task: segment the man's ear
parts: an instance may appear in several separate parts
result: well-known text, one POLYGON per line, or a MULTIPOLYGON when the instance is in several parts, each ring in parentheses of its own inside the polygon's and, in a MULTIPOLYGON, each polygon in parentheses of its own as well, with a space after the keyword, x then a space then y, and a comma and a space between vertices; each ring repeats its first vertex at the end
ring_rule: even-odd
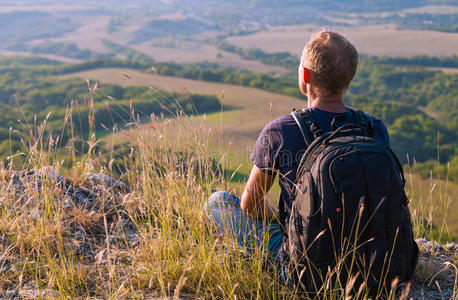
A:
POLYGON ((305 83, 309 83, 310 77, 310 70, 308 68, 304 67, 303 68, 303 79, 305 83))
POLYGON ((299 81, 298 79, 299 88, 301 92, 304 96, 307 96, 307 84, 309 83, 310 79, 310 70, 300 64, 298 69, 299 81))

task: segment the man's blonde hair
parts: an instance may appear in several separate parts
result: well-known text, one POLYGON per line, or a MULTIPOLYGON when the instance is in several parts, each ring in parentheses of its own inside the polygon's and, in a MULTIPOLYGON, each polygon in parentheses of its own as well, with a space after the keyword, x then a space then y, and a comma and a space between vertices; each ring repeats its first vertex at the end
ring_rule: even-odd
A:
POLYGON ((348 87, 356 72, 358 61, 358 53, 354 46, 343 36, 334 32, 326 30, 323 30, 313 35, 311 39, 306 45, 303 50, 301 62, 303 66, 311 70, 313 75, 314 80, 312 83, 312 87, 317 94, 326 96, 339 94, 345 91, 348 87))

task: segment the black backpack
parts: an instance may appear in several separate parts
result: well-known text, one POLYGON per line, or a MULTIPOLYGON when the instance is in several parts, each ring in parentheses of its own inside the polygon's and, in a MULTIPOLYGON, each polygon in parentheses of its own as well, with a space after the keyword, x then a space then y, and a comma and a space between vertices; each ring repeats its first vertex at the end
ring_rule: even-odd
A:
POLYGON ((333 119, 331 132, 322 134, 318 124, 308 110, 295 111, 291 113, 296 121, 308 148, 301 159, 297 172, 297 179, 292 195, 290 210, 284 224, 286 233, 283 245, 283 251, 289 259, 289 272, 296 287, 311 296, 324 292, 342 294, 344 289, 376 298, 389 293, 393 282, 399 286, 412 278, 418 259, 418 247, 414 239, 407 198, 404 189, 405 181, 402 166, 392 150, 373 137, 373 118, 364 112, 350 109, 354 120, 347 120, 345 125, 335 129, 338 118, 346 118, 344 113, 333 119))

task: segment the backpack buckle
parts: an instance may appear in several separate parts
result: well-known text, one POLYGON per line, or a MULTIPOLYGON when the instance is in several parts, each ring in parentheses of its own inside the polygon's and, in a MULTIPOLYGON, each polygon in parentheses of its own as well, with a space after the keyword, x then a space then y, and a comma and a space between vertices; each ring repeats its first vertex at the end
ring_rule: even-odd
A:
POLYGON ((410 201, 407 197, 406 197, 405 201, 406 200, 404 204, 401 205, 402 209, 405 210, 409 207, 410 201))
POLYGON ((371 132, 373 131, 373 120, 371 116, 363 111, 359 110, 358 111, 358 117, 359 125, 360 125, 371 132))
POLYGON ((320 136, 322 131, 318 124, 316 123, 318 122, 313 121, 310 125, 310 130, 314 137, 314 139, 315 139, 320 136))

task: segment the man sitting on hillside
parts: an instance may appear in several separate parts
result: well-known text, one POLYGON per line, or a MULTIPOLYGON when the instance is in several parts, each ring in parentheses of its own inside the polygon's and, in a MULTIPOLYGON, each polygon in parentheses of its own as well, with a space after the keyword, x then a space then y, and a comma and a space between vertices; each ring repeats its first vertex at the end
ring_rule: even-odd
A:
MULTIPOLYGON (((307 147, 296 122, 291 114, 286 114, 274 120, 266 125, 258 138, 251 156, 251 160, 254 165, 240 201, 235 195, 222 191, 214 193, 210 198, 207 204, 207 211, 210 218, 220 230, 229 233, 240 245, 250 249, 254 245, 264 247, 269 255, 273 264, 281 274, 285 275, 281 263, 283 236, 284 231, 281 224, 285 224, 286 215, 291 208, 291 196, 296 179, 298 164, 307 147), (276 174, 278 174, 281 193, 278 210, 271 206, 264 198, 273 184, 276 174)), ((345 120, 350 120, 354 117, 351 111, 344 102, 343 98, 356 71, 358 62, 358 54, 354 46, 342 36, 334 32, 323 30, 314 35, 306 45, 303 51, 298 71, 299 77, 299 89, 308 98, 307 109, 318 124, 323 133, 331 131, 331 124, 333 120, 340 120, 338 126, 345 124, 345 120)), ((374 118, 373 123, 374 137, 389 147, 389 136, 385 126, 381 120, 374 118)))

